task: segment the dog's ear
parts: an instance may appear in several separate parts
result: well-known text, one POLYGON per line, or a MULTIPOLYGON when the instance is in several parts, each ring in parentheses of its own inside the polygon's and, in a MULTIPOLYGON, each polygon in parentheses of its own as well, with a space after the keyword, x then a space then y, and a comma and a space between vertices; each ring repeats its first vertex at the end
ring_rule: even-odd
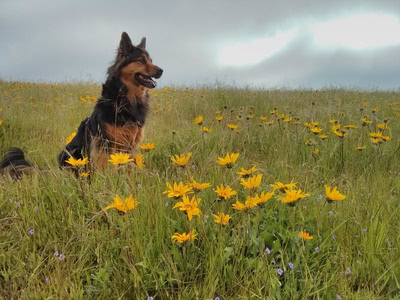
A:
POLYGON ((145 49, 146 47, 146 37, 143 37, 140 43, 137 47, 140 48, 145 49))
POLYGON ((134 47, 129 36, 126 32, 123 32, 121 36, 121 39, 118 51, 119 56, 124 56, 129 53, 132 48, 134 47))

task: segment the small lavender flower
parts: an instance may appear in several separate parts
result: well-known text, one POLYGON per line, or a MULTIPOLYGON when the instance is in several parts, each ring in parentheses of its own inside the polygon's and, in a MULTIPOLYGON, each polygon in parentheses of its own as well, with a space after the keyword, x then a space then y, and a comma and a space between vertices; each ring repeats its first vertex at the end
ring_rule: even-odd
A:
POLYGON ((48 285, 50 283, 50 279, 47 277, 46 276, 45 280, 48 285))
POLYGON ((38 211, 38 207, 36 207, 38 206, 34 207, 34 212, 37 212, 38 211))
POLYGON ((140 189, 142 188, 142 184, 139 183, 138 186, 139 190, 140 189))
POLYGON ((352 274, 352 272, 350 268, 348 267, 347 266, 345 274, 352 274))
POLYGON ((191 166, 193 170, 194 169, 197 167, 194 165, 191 166))
POLYGON ((293 263, 289 263, 288 265, 290 269, 293 269, 294 268, 294 264, 293 263))
POLYGON ((323 196, 320 194, 317 198, 317 200, 322 200, 323 196))
POLYGON ((10 198, 8 199, 9 203, 12 203, 12 198, 10 198))
POLYGON ((266 253, 269 254, 271 253, 271 250, 267 247, 265 250, 266 253))
POLYGON ((58 257, 59 260, 61 261, 65 259, 65 256, 62 254, 61 253, 58 257))
POLYGON ((284 272, 280 267, 277 271, 278 275, 281 276, 282 276, 282 275, 284 272))
POLYGON ((342 297, 340 295, 336 294, 338 300, 342 300, 342 297))
POLYGON ((334 214, 333 211, 329 211, 329 215, 332 216, 334 214))
POLYGON ((147 299, 148 300, 153 300, 153 297, 152 296, 148 296, 147 299))
POLYGON ((30 235, 33 235, 34 233, 34 229, 30 229, 29 232, 30 235))
POLYGON ((215 297, 215 299, 213 300, 220 300, 220 298, 219 297, 215 297))
POLYGON ((59 257, 60 254, 57 250, 54 254, 54 256, 59 257))
POLYGON ((167 202, 169 201, 165 202, 165 207, 166 207, 170 204, 167 202))
POLYGON ((315 253, 316 251, 317 253, 320 251, 319 247, 316 247, 315 249, 315 253))
POLYGON ((367 232, 367 228, 363 228, 362 230, 363 232, 367 232))

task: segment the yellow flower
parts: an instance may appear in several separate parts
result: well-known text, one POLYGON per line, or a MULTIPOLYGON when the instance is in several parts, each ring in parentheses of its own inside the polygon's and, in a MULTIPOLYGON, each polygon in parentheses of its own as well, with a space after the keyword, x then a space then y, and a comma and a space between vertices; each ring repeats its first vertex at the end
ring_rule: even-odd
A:
POLYGON ((117 194, 114 199, 114 203, 111 204, 106 207, 105 210, 107 210, 111 208, 114 208, 120 212, 125 213, 130 210, 137 208, 137 207, 139 203, 136 199, 133 199, 133 195, 131 194, 130 193, 129 197, 124 200, 122 200, 117 194))
POLYGON ((327 139, 328 137, 329 136, 325 134, 322 134, 318 136, 323 140, 327 139))
POLYGON ((344 125, 343 127, 347 129, 357 129, 358 127, 358 126, 350 124, 348 125, 344 125))
POLYGON ((176 241, 180 244, 181 244, 186 241, 191 241, 197 239, 197 235, 194 230, 188 233, 189 234, 184 233, 180 234, 178 233, 174 233, 176 234, 172 235, 171 239, 176 241))
POLYGON ((232 196, 237 195, 237 193, 234 189, 233 191, 230 186, 226 186, 225 188, 222 184, 220 186, 216 186, 215 194, 216 193, 222 200, 222 198, 226 200, 232 196))
POLYGON ((259 195, 261 196, 256 195, 254 198, 256 198, 257 205, 260 204, 264 203, 271 199, 274 195, 275 193, 276 192, 272 191, 267 193, 263 192, 259 195))
POLYGON ((342 194, 338 191, 337 187, 335 187, 331 190, 330 186, 326 185, 325 184, 325 189, 326 193, 327 201, 330 202, 341 200, 343 200, 347 197, 346 196, 342 194))
POLYGON ((203 121, 203 117, 204 116, 200 115, 196 117, 194 121, 194 124, 201 125, 202 125, 203 121))
POLYGON ((310 233, 304 232, 301 231, 299 234, 299 237, 303 239, 308 240, 313 239, 313 237, 308 234, 310 233))
POLYGON ((362 120, 362 126, 365 126, 372 123, 373 122, 369 120, 365 117, 363 117, 362 120))
POLYGON ((200 183, 196 182, 192 177, 192 181, 187 183, 188 186, 192 188, 194 192, 197 192, 207 188, 211 186, 211 184, 209 183, 200 183))
POLYGON ((236 203, 232 204, 232 207, 233 209, 243 211, 254 207, 258 205, 259 201, 257 200, 259 200, 258 196, 254 197, 248 196, 246 198, 245 204, 244 204, 237 200, 236 203))
POLYGON ((261 184, 262 176, 263 176, 262 174, 258 174, 251 177, 246 180, 242 178, 241 178, 240 182, 245 188, 250 189, 255 189, 261 184))
POLYGON ((80 175, 78 176, 83 177, 88 177, 89 176, 89 172, 82 172, 78 174, 80 175))
POLYGON ((140 145, 140 148, 143 150, 147 152, 155 148, 155 144, 153 143, 146 143, 148 144, 144 144, 140 145))
POLYGON ((266 121, 267 120, 267 116, 260 116, 260 118, 262 121, 266 121))
POLYGON ((338 122, 338 120, 332 119, 328 121, 330 122, 328 123, 334 123, 334 124, 338 122))
POLYGON ((211 129, 203 126, 201 126, 201 130, 202 132, 206 132, 207 133, 213 131, 211 129))
POLYGON ((115 154, 110 154, 110 158, 108 161, 110 162, 114 165, 119 165, 124 164, 135 160, 132 158, 130 158, 130 154, 128 153, 124 153, 120 152, 115 154))
POLYGON ((223 116, 218 116, 217 115, 216 120, 220 122, 223 118, 223 116))
POLYGON ((173 187, 169 182, 166 182, 167 190, 162 193, 164 194, 168 194, 168 198, 174 198, 176 199, 185 196, 186 194, 190 194, 194 192, 193 191, 191 187, 187 185, 184 185, 183 182, 176 183, 176 182, 173 183, 173 187))
POLYGON ((220 157, 218 157, 217 163, 220 165, 225 166, 228 168, 232 168, 234 163, 235 163, 238 157, 239 157, 239 153, 231 153, 230 155, 228 152, 224 158, 220 157))
POLYGON ((355 148, 355 150, 362 151, 362 150, 366 149, 366 146, 359 146, 355 148))
POLYGON ((233 130, 238 130, 239 129, 239 125, 235 124, 226 124, 226 126, 233 130))
POLYGON ((272 121, 264 121, 263 123, 270 126, 273 125, 274 121, 275 120, 270 120, 272 121))
POLYGON ((174 205, 174 209, 179 207, 179 210, 184 211, 185 211, 188 217, 189 221, 191 221, 193 216, 200 216, 201 211, 199 210, 198 206, 202 199, 198 198, 192 197, 192 201, 188 199, 190 198, 185 195, 183 196, 183 200, 182 202, 178 202, 174 205))
POLYGON ((316 155, 318 155, 320 151, 318 150, 320 149, 316 148, 313 150, 313 154, 316 155))
POLYGON ((231 219, 230 215, 226 215, 222 212, 218 212, 218 215, 214 214, 211 215, 214 217, 214 222, 218 224, 226 225, 229 221, 231 219))
POLYGON ((310 128, 310 131, 315 134, 319 134, 322 130, 322 128, 318 127, 314 127, 310 128))
POLYGON ((279 200, 283 202, 283 203, 292 204, 297 201, 301 199, 309 196, 311 194, 307 194, 303 193, 301 189, 297 190, 287 190, 285 191, 285 195, 280 197, 279 200))
POLYGON ((135 164, 136 164, 139 169, 142 169, 144 164, 143 159, 143 155, 141 153, 137 153, 134 159, 135 164))
POLYGON ((66 144, 69 144, 73 139, 76 135, 76 132, 73 132, 66 140, 66 144))
POLYGON ((71 156, 66 162, 71 165, 75 167, 83 166, 87 164, 88 162, 88 158, 78 159, 76 159, 71 156))
POLYGON ((3 120, 0 120, 0 125, 2 125, 3 124, 3 120))
POLYGON ((172 161, 177 165, 182 167, 186 165, 191 157, 192 155, 192 153, 190 152, 186 155, 182 154, 171 157, 171 161, 172 161))
POLYGON ((256 165, 255 167, 254 165, 253 167, 247 170, 243 168, 242 168, 239 170, 241 171, 236 173, 244 178, 247 178, 248 177, 253 173, 257 171, 256 165))
POLYGON ((276 182, 273 184, 270 185, 273 187, 273 191, 279 190, 281 192, 285 192, 287 190, 295 188, 297 183, 293 183, 293 181, 290 181, 292 182, 288 184, 284 184, 281 182, 276 182))
POLYGON ((342 130, 338 131, 340 130, 332 130, 333 133, 339 137, 342 138, 346 135, 346 132, 342 130))
POLYGON ((292 119, 292 116, 290 116, 285 118, 284 117, 283 122, 289 123, 292 119))
POLYGON ((382 131, 389 129, 388 124, 386 123, 379 123, 378 125, 377 123, 377 128, 381 130, 382 131))

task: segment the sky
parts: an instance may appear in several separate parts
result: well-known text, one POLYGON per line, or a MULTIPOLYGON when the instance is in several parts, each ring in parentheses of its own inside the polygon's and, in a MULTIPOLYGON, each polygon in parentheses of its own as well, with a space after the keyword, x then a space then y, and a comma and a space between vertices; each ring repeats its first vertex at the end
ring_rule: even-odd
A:
POLYGON ((256 0, 241 1, 233 0, 204 0, 200 1, 182 0, 125 1, 45 0, 0 0, 0 78, 6 80, 22 80, 46 82, 92 81, 100 83, 105 80, 107 69, 114 59, 122 32, 126 30, 134 44, 138 44, 143 36, 147 37, 147 48, 155 64, 164 69, 164 74, 158 82, 158 87, 165 87, 231 85, 240 87, 314 89, 334 87, 368 90, 391 90, 400 91, 400 0, 335 0, 288 0, 284 1, 256 0))

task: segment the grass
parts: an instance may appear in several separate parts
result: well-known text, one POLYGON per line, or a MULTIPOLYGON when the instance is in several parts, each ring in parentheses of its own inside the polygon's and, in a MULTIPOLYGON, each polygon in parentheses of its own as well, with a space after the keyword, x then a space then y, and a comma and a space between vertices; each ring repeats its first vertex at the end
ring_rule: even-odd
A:
POLYGON ((152 92, 151 103, 152 111, 146 126, 145 142, 155 143, 156 148, 148 152, 143 151, 145 166, 142 170, 132 166, 111 167, 103 174, 94 174, 90 182, 57 168, 56 157, 67 139, 94 107, 94 97, 100 96, 100 86, 92 84, 43 84, 0 81, 0 149, 3 154, 11 146, 21 147, 41 171, 34 175, 17 180, 4 177, 0 183, 0 298, 145 299, 150 296, 159 299, 336 299, 399 299, 400 279, 399 223, 400 161, 400 92, 365 92, 337 89, 316 91, 278 90, 251 90, 231 88, 175 89, 161 89, 152 92), (279 201, 279 191, 267 202, 242 212, 231 208, 236 199, 244 203, 247 196, 256 192, 244 189, 237 174, 241 167, 248 169, 254 165, 263 177, 257 192, 272 190, 271 184, 277 181, 288 183, 292 180, 309 196, 290 206, 279 201), (195 195, 201 199, 199 206, 201 214, 189 222, 185 213, 172 207, 179 201, 164 194, 167 182, 186 182, 192 180, 213 185, 195 195), (123 199, 132 194, 139 202, 139 206, 122 216, 115 209, 104 210, 117 194, 123 199), (326 203, 324 184, 335 186, 346 196, 345 200, 326 203), (214 188, 221 184, 227 184, 237 191, 237 195, 227 200, 218 200, 214 188), (382 132, 391 139, 374 145, 370 140, 370 132, 379 132, 377 125, 386 123, 390 127, 382 132), (179 244, 171 240, 172 234, 191 231, 197 232, 197 240, 179 244), (216 160, 228 153, 240 153, 232 169, 217 165, 216 160), (357 125, 355 129, 348 129, 343 139, 331 132, 332 119, 343 125, 357 125), (175 166, 169 157, 193 152, 186 167, 175 166), (222 211, 232 217, 227 225, 214 224, 212 214, 222 211), (315 136, 303 122, 318 122, 323 131, 315 136), (194 121, 199 114, 204 117, 203 126, 212 129, 210 133, 202 133, 194 121), (299 237, 300 231, 308 232, 313 238, 307 241, 299 237), (239 132, 227 128, 228 123, 239 124, 239 132), (362 127, 363 116, 373 122, 362 127), (323 133, 330 135, 325 141, 318 136, 323 133), (363 151, 354 150, 358 146, 367 146, 363 151), (220 122, 214 118, 218 115, 224 116, 220 122), (264 122, 275 121, 271 126, 264 122))

